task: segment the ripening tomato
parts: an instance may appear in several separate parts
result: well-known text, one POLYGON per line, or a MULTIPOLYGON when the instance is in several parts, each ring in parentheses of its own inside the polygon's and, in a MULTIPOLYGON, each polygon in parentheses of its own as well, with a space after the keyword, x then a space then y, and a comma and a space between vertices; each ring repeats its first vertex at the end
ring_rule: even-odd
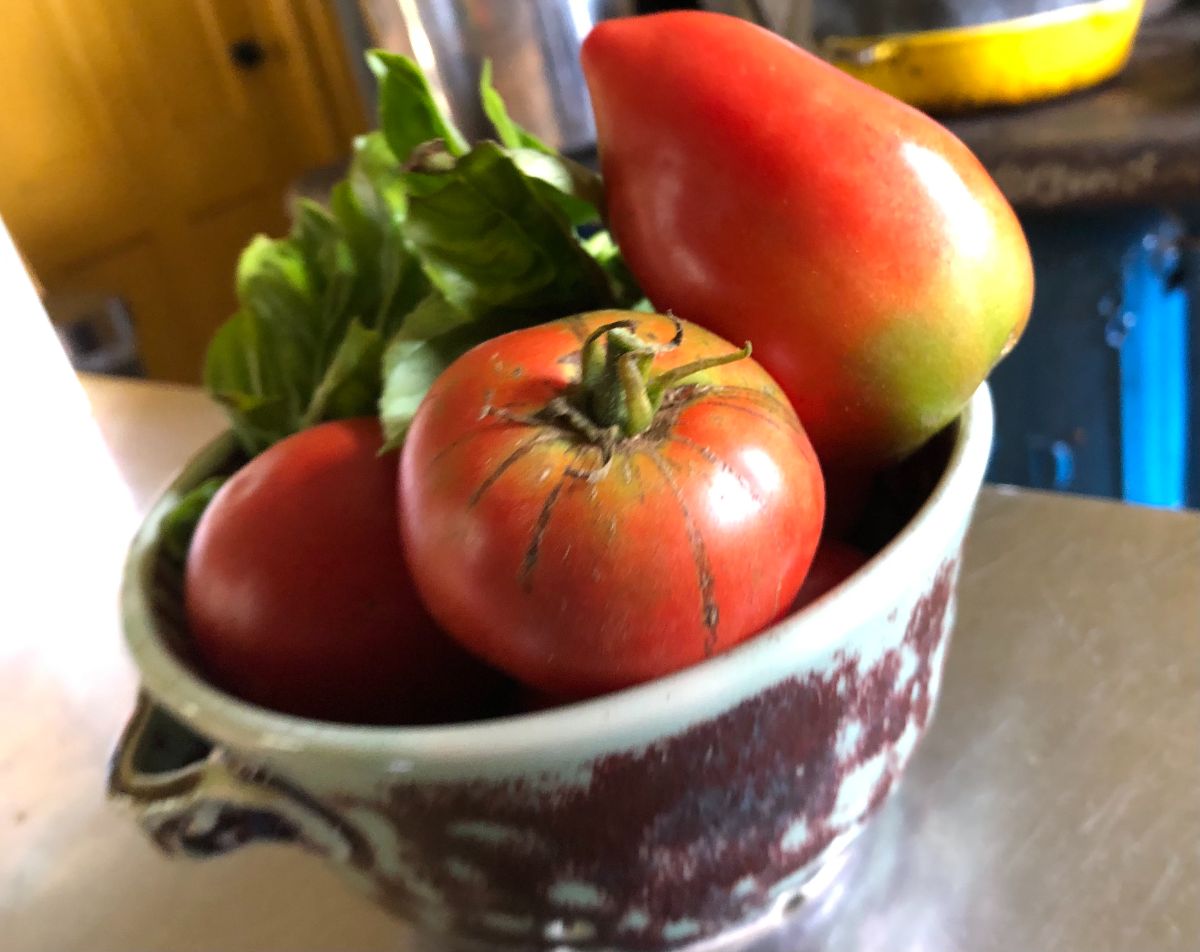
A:
POLYGON ((964 144, 930 118, 752 23, 706 11, 676 11, 600 22, 582 44, 582 63, 594 107, 608 221, 630 269, 655 305, 724 335, 744 335, 753 341, 764 366, 786 392, 825 466, 876 467, 914 450, 956 416, 997 361, 1018 341, 1030 313, 1034 282, 1030 253, 1017 217, 989 175, 964 144))
POLYGON ((825 538, 843 538, 848 536, 863 517, 871 498, 876 473, 865 469, 831 468, 822 461, 826 492, 826 510, 824 534, 825 538))
POLYGON ((793 610, 799 610, 827 593, 849 578, 866 564, 868 556, 855 546, 836 539, 825 539, 819 546, 808 574, 792 606, 793 610))
POLYGON ((200 663, 217 684, 256 704, 296 715, 354 723, 425 723, 459 718, 477 711, 498 677, 438 630, 420 602, 405 567, 396 528, 397 452, 380 456, 381 430, 374 418, 325 423, 282 440, 245 465, 217 493, 197 526, 185 568, 185 609, 200 663))
POLYGON ((789 607, 806 574, 821 529, 824 490, 819 465, 795 414, 770 376, 744 352, 700 328, 660 316, 607 310, 508 334, 480 345, 456 361, 437 379, 416 415, 402 453, 400 511, 403 541, 418 589, 437 621, 471 650, 529 685, 558 697, 581 697, 641 682, 702 660, 752 635, 789 607))

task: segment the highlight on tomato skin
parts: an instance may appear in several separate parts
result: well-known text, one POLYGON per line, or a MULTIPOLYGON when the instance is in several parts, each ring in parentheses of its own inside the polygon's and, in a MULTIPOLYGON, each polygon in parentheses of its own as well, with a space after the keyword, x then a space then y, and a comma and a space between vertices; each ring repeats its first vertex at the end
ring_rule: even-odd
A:
POLYGON ((405 724, 448 722, 482 715, 504 680, 439 631, 419 599, 404 562, 396 528, 397 452, 380 455, 382 433, 375 417, 323 423, 282 440, 246 464, 223 485, 202 516, 192 540, 185 571, 185 609, 194 648, 204 671, 221 687, 246 700, 287 714, 348 723, 405 724))
POLYGON ((421 598, 441 627, 477 655, 531 687, 554 697, 585 697, 641 682, 699 662, 755 634, 787 610, 806 575, 821 531, 825 494, 819 464, 800 423, 773 379, 744 351, 700 328, 659 315, 606 310, 517 331, 480 345, 451 365, 437 380, 413 420, 401 457, 399 514, 405 554, 421 598))

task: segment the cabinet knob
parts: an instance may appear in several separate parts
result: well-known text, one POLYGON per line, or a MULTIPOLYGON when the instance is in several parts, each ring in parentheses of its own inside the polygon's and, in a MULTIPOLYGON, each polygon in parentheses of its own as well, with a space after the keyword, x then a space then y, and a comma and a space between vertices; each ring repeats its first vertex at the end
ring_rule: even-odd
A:
POLYGON ((244 38, 233 41, 229 46, 228 50, 230 58, 236 68, 245 71, 251 71, 256 69, 266 60, 266 52, 262 45, 254 38, 244 38))

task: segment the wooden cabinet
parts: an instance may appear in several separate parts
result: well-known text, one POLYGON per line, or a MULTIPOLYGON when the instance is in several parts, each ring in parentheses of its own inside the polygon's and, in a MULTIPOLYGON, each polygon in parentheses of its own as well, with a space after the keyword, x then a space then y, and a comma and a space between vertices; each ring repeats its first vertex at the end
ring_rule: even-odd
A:
POLYGON ((206 340, 233 308, 233 266, 241 248, 255 232, 282 233, 289 227, 284 198, 290 182, 303 171, 335 161, 347 152, 351 135, 365 127, 365 118, 330 11, 320 0, 41 0, 0 0, 0 84, 6 105, 0 125, 0 213, 47 292, 48 302, 110 296, 121 300, 132 317, 142 361, 151 377, 183 381, 198 380, 206 340))

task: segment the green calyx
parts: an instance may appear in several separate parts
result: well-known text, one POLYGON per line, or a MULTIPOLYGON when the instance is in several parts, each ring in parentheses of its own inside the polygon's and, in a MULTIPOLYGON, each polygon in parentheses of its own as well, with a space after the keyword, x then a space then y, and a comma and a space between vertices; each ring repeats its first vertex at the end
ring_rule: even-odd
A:
POLYGON ((630 320, 616 321, 597 328, 584 342, 581 352, 581 381, 577 408, 602 430, 614 428, 625 437, 635 436, 649 429, 668 391, 696 373, 749 357, 752 351, 748 341, 743 349, 724 355, 700 359, 656 374, 652 366, 657 354, 678 347, 683 338, 683 324, 673 318, 676 324, 676 334, 666 345, 657 345, 643 340, 635 334, 636 324, 630 320))

